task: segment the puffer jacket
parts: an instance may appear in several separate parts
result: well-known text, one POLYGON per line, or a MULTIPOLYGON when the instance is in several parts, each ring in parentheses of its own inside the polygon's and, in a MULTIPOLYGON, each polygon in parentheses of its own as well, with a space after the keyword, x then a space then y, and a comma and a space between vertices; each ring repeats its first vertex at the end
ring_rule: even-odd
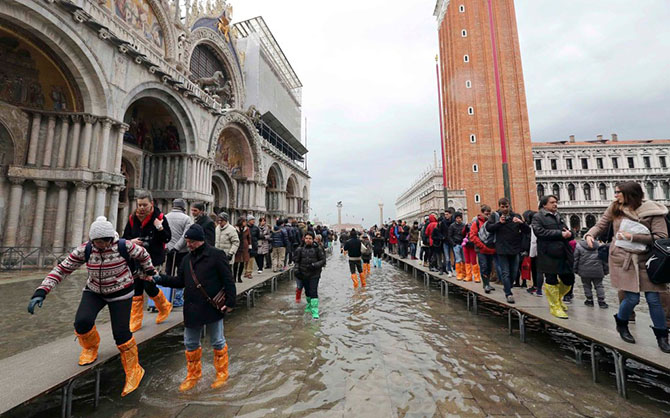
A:
POLYGON ((232 263, 240 244, 239 236, 235 227, 228 223, 222 228, 219 224, 216 228, 215 239, 215 247, 224 252, 232 263))
POLYGON ((581 277, 592 279, 599 279, 604 277, 607 272, 607 263, 603 262, 598 256, 599 243, 595 240, 593 248, 589 247, 585 240, 582 240, 577 243, 574 254, 574 273, 579 275, 581 277))
POLYGON ((279 226, 275 226, 272 233, 271 238, 271 244, 273 248, 282 247, 287 247, 289 242, 288 235, 285 229, 279 226))
POLYGON ((464 223, 458 223, 454 222, 449 226, 448 233, 448 239, 449 243, 453 246, 457 246, 461 244, 464 238, 463 232, 465 225, 464 223))
POLYGON ((167 250, 170 251, 174 249, 181 253, 185 253, 188 251, 185 240, 184 235, 193 222, 190 216, 189 216, 180 209, 172 209, 165 217, 168 221, 171 232, 171 238, 167 245, 167 250))
POLYGON ((322 268, 325 266, 326 262, 325 252, 321 246, 315 243, 309 246, 304 245, 297 248, 294 258, 294 262, 298 269, 298 274, 300 279, 311 279, 320 277, 322 268))
POLYGON ((429 240, 429 245, 432 246, 434 245, 433 240, 433 232, 438 226, 437 219, 435 215, 430 213, 429 218, 429 223, 427 227, 426 228, 425 233, 429 240))
POLYGON ((616 245, 617 240, 616 231, 619 231, 621 223, 626 218, 644 225, 651 231, 651 235, 647 234, 635 234, 632 238, 633 242, 643 243, 651 246, 654 240, 668 237, 668 232, 664 217, 668 212, 667 208, 661 204, 653 201, 643 201, 642 205, 635 210, 625 207, 621 216, 615 216, 613 211, 615 203, 611 204, 596 224, 589 230, 585 236, 597 237, 604 233, 611 222, 615 232, 609 251, 609 272, 612 285, 618 289, 631 292, 665 292, 668 287, 664 284, 655 284, 650 281, 646 268, 646 263, 651 254, 650 250, 642 254, 634 254, 616 245))
MULTIPOLYGON (((66 259, 53 268, 36 290, 34 296, 46 296, 57 285, 85 263, 88 273, 86 284, 86 289, 110 299, 119 298, 125 296, 132 297, 134 286, 134 279, 126 261, 118 251, 118 240, 115 240, 108 249, 101 251, 93 245, 88 262, 85 261, 85 252, 87 243, 82 244, 73 250, 66 259)), ((146 275, 155 275, 155 270, 148 252, 145 248, 134 244, 130 241, 126 241, 126 249, 130 258, 136 261, 146 275)))

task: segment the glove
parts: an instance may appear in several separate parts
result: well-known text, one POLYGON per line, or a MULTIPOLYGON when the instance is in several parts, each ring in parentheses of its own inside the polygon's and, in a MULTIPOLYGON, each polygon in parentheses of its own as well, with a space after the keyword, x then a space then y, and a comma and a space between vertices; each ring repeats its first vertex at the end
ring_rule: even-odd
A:
POLYGON ((27 309, 30 314, 34 314, 34 310, 36 305, 37 305, 41 308, 43 304, 43 302, 45 298, 42 296, 36 296, 32 298, 31 299, 27 309))
POLYGON ((164 283, 164 277, 159 274, 155 274, 152 278, 155 284, 159 285, 163 285, 164 283))

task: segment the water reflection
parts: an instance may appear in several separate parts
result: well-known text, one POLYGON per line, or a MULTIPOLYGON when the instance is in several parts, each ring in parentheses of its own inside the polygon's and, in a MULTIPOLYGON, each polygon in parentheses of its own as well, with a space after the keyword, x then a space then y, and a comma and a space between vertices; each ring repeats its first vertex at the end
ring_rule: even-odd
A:
MULTIPOLYGON (((438 291, 425 289, 420 281, 386 264, 381 271, 374 268, 366 289, 353 290, 344 259, 337 254, 330 261, 321 281, 321 320, 315 321, 303 312, 304 304, 295 304, 292 283, 280 282, 278 293, 262 296, 254 309, 239 308, 224 324, 230 352, 230 379, 222 390, 208 388, 215 375, 211 347, 204 341, 203 378, 192 392, 182 394, 177 389, 186 372, 181 330, 177 330, 140 347, 140 361, 148 373, 136 393, 120 399, 123 373, 118 362, 103 371, 103 398, 97 411, 92 408, 91 384, 81 390, 82 397, 75 400, 74 413, 78 416, 112 417, 289 416, 321 416, 348 417, 532 415, 539 416, 660 416, 667 405, 649 400, 632 391, 630 402, 619 398, 612 384, 592 384, 589 369, 577 366, 546 334, 531 333, 528 345, 508 335, 505 321, 485 315, 472 315, 465 310, 465 301, 460 298, 443 299, 438 291)), ((48 397, 16 413, 21 415, 58 416, 58 398, 48 397)))

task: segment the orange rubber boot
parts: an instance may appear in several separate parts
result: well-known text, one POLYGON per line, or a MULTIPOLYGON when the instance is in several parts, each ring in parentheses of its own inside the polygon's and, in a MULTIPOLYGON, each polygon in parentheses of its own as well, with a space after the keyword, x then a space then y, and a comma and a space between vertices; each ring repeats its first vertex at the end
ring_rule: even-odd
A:
POLYGON ((351 278, 353 282, 354 288, 356 288, 358 287, 358 283, 357 276, 356 274, 351 274, 351 278))
MULTIPOLYGON (((202 376, 202 366, 201 361, 202 351, 202 347, 200 347, 196 350, 192 351, 185 351, 187 362, 187 376, 185 380, 180 384, 179 390, 182 392, 192 389, 197 383, 202 376)), ((218 378, 218 371, 217 376, 218 378)))
POLYGON ((124 388, 121 396, 123 397, 137 389, 145 373, 144 369, 139 364, 137 345, 133 336, 129 341, 121 345, 117 346, 120 352, 121 361, 126 375, 124 388))
POLYGON ((159 288, 159 293, 151 299, 154 301, 155 305, 159 312, 156 318, 156 324, 159 324, 165 321, 168 317, 173 307, 172 303, 168 302, 162 291, 159 288))
POLYGON ((464 279, 465 273, 464 267, 463 263, 456 263, 455 268, 456 272, 456 276, 457 280, 461 281, 464 279))
POLYGON ((473 274, 474 276, 474 280, 476 283, 480 283, 481 281, 481 279, 480 268, 478 264, 473 264, 472 267, 473 274))
POLYGON ((143 316, 144 300, 143 294, 142 296, 133 296, 132 301, 131 313, 130 322, 130 331, 134 333, 140 329, 142 325, 143 316))
POLYGON ((95 326, 95 324, 91 330, 84 334, 79 334, 75 332, 76 335, 82 348, 82 351, 80 355, 78 364, 82 366, 93 363, 97 358, 98 354, 98 350, 100 343, 100 337, 95 326))
POLYGON ((466 282, 468 282, 472 281, 473 271, 473 265, 469 264, 466 264, 465 267, 465 276, 463 280, 466 282))
POLYGON ((214 350, 214 364, 216 371, 216 380, 212 383, 211 388, 216 389, 224 385, 227 380, 229 375, 228 370, 229 361, 228 356, 228 349, 227 344, 220 350, 214 350))
POLYGON ((364 287, 366 286, 366 274, 364 273, 360 273, 360 278, 361 286, 364 287))

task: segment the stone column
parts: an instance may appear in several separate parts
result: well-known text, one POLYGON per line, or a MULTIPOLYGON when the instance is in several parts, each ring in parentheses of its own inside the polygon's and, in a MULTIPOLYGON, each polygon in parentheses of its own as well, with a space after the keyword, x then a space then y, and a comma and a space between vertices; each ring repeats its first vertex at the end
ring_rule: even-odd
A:
POLYGON ((110 142, 110 132, 112 125, 113 121, 107 117, 102 120, 102 128, 99 146, 99 151, 97 169, 103 171, 114 171, 114 169, 108 167, 110 163, 115 161, 116 157, 115 153, 110 157, 109 153, 111 149, 109 142, 110 142), (113 161, 109 162, 110 158, 113 161))
POLYGON ((59 190, 58 193, 58 203, 55 221, 53 250, 63 249, 65 237, 65 230, 67 219, 67 211, 68 195, 67 182, 57 182, 55 183, 59 190))
POLYGON ((66 153, 67 148, 68 144, 69 124, 69 120, 68 116, 61 116, 60 119, 61 123, 60 140, 58 149, 57 162, 56 167, 61 168, 65 167, 66 153))
POLYGON ((44 219, 48 181, 34 181, 37 187, 37 197, 34 209, 33 219, 34 218, 31 241, 31 247, 35 247, 37 248, 41 247, 43 231, 44 219))
POLYGON ((43 158, 42 165, 46 167, 51 167, 51 162, 53 151, 53 145, 55 134, 56 116, 49 116, 47 126, 46 139, 43 158))
POLYGON ((189 174, 188 167, 188 161, 186 156, 181 156, 181 176, 179 184, 180 184, 179 188, 182 190, 186 190, 187 188, 187 179, 189 174))
POLYGON ((121 187, 119 186, 112 186, 111 188, 110 201, 108 213, 107 217, 110 223, 116 227, 118 214, 119 196, 120 191, 121 187))
POLYGON ((100 216, 105 216, 106 191, 108 187, 109 189, 109 185, 104 183, 95 183, 96 193, 95 200, 94 219, 100 216))
POLYGON ((18 225, 21 209, 23 190, 23 182, 26 180, 22 178, 10 177, 9 180, 11 184, 9 201, 10 201, 6 220, 4 240, 4 246, 8 247, 12 247, 16 246, 16 241, 18 229, 18 225))
POLYGON ((79 152, 78 167, 83 168, 90 168, 90 156, 91 144, 93 133, 93 125, 97 120, 94 116, 90 115, 84 115, 83 119, 85 123, 81 139, 81 144, 79 152))
POLYGON ((70 145, 69 143, 69 154, 68 159, 67 166, 71 168, 77 167, 77 160, 81 131, 81 115, 71 115, 73 125, 72 140, 70 145))
POLYGON ((28 153, 27 162, 28 165, 35 165, 37 160, 37 155, 39 139, 39 135, 41 123, 41 114, 37 113, 33 113, 32 116, 31 132, 30 136, 28 153))
POLYGON ((130 126, 124 123, 119 125, 118 130, 116 142, 115 158, 114 163, 114 167, 110 171, 116 173, 120 173, 121 163, 122 163, 123 145, 123 138, 125 133, 130 126))
POLYGON ((84 217, 86 206, 86 191, 90 183, 82 182, 76 182, 75 185, 76 186, 74 198, 74 206, 72 228, 72 234, 70 240, 70 247, 78 247, 82 242, 84 222, 84 217))
POLYGON ((83 228, 83 233, 80 238, 82 241, 87 239, 90 225, 95 219, 94 214, 95 216, 96 189, 94 185, 90 185, 87 191, 85 207, 85 212, 83 228))
POLYGON ((129 219, 130 203, 126 204, 124 204, 124 205, 119 211, 119 217, 117 220, 116 224, 116 228, 120 233, 121 234, 122 233, 128 219, 129 219))

